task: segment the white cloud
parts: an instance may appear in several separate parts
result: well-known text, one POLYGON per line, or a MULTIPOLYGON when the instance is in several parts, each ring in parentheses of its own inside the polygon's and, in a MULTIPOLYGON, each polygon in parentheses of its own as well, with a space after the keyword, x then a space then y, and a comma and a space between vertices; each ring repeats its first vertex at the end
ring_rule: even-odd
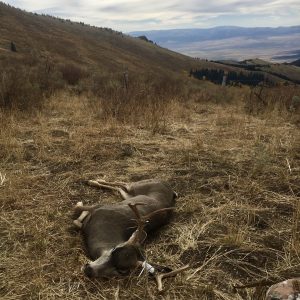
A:
POLYGON ((281 26, 296 25, 300 24, 300 0, 225 0, 221 1, 213 0, 172 0, 150 0, 146 1, 142 0, 104 0, 100 1, 96 0, 46 0, 42 1, 24 0, 11 0, 6 2, 12 5, 31 11, 42 13, 46 13, 64 18, 64 17, 94 25, 105 27, 110 27, 124 31, 152 29, 182 28, 205 27, 211 27, 221 25, 266 26, 281 26))

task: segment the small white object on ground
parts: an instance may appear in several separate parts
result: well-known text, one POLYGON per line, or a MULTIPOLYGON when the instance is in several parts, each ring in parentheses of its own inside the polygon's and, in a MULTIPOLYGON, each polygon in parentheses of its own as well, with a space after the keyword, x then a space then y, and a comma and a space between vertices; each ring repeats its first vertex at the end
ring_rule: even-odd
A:
POLYGON ((153 274, 155 273, 155 269, 152 265, 148 264, 145 260, 142 264, 142 266, 143 268, 138 277, 140 277, 142 273, 143 273, 145 269, 149 272, 147 273, 153 274))

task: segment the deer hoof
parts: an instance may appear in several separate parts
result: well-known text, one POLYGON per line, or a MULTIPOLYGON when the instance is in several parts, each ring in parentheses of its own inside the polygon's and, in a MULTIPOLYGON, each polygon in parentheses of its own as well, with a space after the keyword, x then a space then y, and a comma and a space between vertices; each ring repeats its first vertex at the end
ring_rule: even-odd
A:
POLYGON ((82 227, 82 223, 78 220, 74 220, 73 223, 76 227, 81 229, 82 227))

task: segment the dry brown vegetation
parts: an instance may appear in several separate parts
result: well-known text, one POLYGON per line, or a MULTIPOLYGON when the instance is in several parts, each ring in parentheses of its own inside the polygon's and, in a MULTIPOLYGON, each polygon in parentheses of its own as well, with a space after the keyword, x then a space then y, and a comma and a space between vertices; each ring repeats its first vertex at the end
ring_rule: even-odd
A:
MULTIPOLYGON (((38 66, 48 64, 50 60, 53 65, 61 65, 60 70, 65 71, 66 76, 73 81, 77 79, 72 76, 77 72, 77 78, 87 71, 91 74, 98 72, 102 73, 111 72, 121 72, 127 69, 131 72, 165 74, 169 75, 180 74, 186 74, 192 69, 219 69, 240 72, 239 68, 204 60, 194 59, 159 46, 108 28, 100 28, 49 16, 26 12, 0 2, 0 15, 1 19, 0 34, 0 66, 4 62, 20 65, 38 66), (16 48, 16 52, 11 51, 12 41, 16 48), (71 68, 76 68, 75 72, 69 72, 71 68)), ((279 78, 272 76, 272 81, 283 82, 279 78)))
POLYGON ((218 68, 217 64, 205 61, 198 61, 108 29, 91 27, 69 21, 27 13, 0 3, 0 195, 0 299, 256 299, 260 299, 267 287, 238 289, 233 286, 261 281, 275 282, 283 278, 299 275, 300 226, 299 222, 300 164, 299 111, 288 111, 293 95, 299 95, 299 87, 253 88, 224 88, 185 76, 191 67, 218 68), (118 202, 117 196, 85 186, 84 180, 103 177, 109 180, 133 181, 148 178, 160 178, 168 181, 180 195, 172 223, 149 239, 145 247, 148 261, 176 268, 190 262, 193 267, 184 274, 167 280, 165 293, 158 295, 154 282, 146 276, 106 280, 88 280, 79 269, 87 261, 80 236, 72 226, 72 208, 78 200, 87 204, 118 202), (12 40, 16 44, 16 52, 8 51, 12 40), (128 69, 129 81, 125 85, 123 72, 128 69))
POLYGON ((41 109, 44 103, 45 99, 51 96, 58 90, 62 89, 67 81, 69 83, 68 78, 63 77, 61 72, 47 61, 43 61, 38 65, 34 66, 28 65, 20 65, 13 60, 5 63, 1 62, 0 77, 0 109, 9 110, 18 110, 30 112, 41 109))
MULTIPOLYGON (((196 67, 201 64, 193 59, 175 52, 164 49, 155 45, 113 30, 108 28, 99 28, 85 25, 67 20, 59 19, 48 16, 30 13, 11 7, 0 1, 0 16, 1 20, 0 33, 0 63, 8 58, 12 58, 16 61, 28 60, 28 62, 33 63, 46 57, 51 57, 55 64, 73 64, 88 68, 94 71, 118 71, 127 68, 130 70, 150 72, 154 70, 157 72, 173 71, 178 72, 188 71, 192 67, 196 67), (15 44, 17 52, 10 52, 11 42, 15 44)), ((218 64, 202 62, 202 66, 210 65, 213 66, 218 64)))
POLYGON ((0 236, 0 299, 229 299, 260 299, 267 287, 234 290, 234 286, 265 280, 272 282, 299 274, 300 262, 300 225, 299 221, 300 169, 300 141, 298 124, 289 120, 293 115, 284 110, 272 109, 272 101, 252 115, 245 113, 245 106, 249 106, 249 89, 223 88, 207 83, 197 83, 191 80, 190 85, 180 85, 176 80, 151 82, 147 79, 133 80, 127 92, 119 81, 113 78, 102 80, 98 77, 93 80, 93 90, 80 94, 65 90, 51 96, 39 111, 29 117, 26 113, 1 111, 0 144, 0 236), (103 177, 109 180, 133 181, 148 178, 160 178, 168 181, 179 194, 176 210, 171 223, 149 239, 145 246, 148 261, 176 268, 192 261, 192 268, 183 274, 165 281, 165 293, 158 295, 154 282, 146 276, 107 280, 90 280, 83 275, 80 269, 87 259, 84 253, 80 236, 72 227, 72 208, 78 200, 87 203, 111 203, 119 201, 117 196, 85 186, 84 180, 103 177))

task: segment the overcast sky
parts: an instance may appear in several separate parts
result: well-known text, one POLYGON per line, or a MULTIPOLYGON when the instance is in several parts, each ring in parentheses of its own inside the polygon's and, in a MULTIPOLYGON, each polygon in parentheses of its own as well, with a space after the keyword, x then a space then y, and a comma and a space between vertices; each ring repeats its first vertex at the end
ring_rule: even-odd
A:
POLYGON ((48 14, 77 21, 81 21, 85 23, 102 27, 108 27, 125 32, 140 30, 161 29, 194 28, 203 28, 228 25, 233 25, 249 27, 264 26, 268 26, 272 27, 283 26, 300 25, 300 0, 191 0, 78 0, 44 0, 40 1, 34 0, 5 0, 3 1, 17 7, 33 12, 48 14))

